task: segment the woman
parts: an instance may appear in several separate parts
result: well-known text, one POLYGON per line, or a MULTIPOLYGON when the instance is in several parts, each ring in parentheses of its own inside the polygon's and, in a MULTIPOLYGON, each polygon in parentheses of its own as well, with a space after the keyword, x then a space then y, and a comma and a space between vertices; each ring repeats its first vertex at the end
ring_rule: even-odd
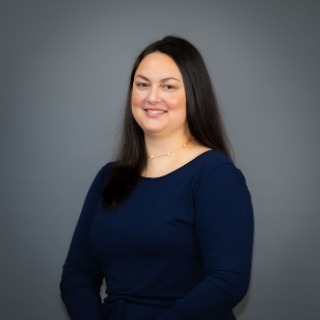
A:
POLYGON ((199 51, 186 40, 169 36, 148 46, 139 56, 132 70, 126 106, 122 140, 117 160, 104 166, 97 175, 89 191, 73 237, 63 271, 61 286, 62 296, 71 320, 101 320, 187 320, 228 320, 235 319, 232 310, 247 292, 250 276, 253 235, 253 216, 250 196, 243 176, 230 159, 230 154, 208 72, 199 51), (106 281, 107 297, 102 304, 99 292, 103 277, 106 281))

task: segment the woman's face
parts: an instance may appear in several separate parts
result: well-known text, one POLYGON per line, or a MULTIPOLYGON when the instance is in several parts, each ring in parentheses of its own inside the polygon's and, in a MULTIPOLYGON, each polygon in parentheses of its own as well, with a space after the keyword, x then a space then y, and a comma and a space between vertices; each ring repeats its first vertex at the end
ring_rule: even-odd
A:
POLYGON ((178 134, 185 134, 187 129, 186 112, 186 95, 183 80, 179 69, 172 58, 165 54, 159 52, 155 52, 148 55, 142 60, 135 73, 134 78, 132 92, 132 112, 135 119, 146 135, 156 135, 160 137, 166 137, 178 134))

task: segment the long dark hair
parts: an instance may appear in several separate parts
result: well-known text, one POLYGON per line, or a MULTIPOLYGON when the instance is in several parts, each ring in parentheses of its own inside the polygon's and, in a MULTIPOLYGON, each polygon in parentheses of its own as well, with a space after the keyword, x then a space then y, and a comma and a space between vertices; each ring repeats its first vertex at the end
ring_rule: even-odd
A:
POLYGON ((171 57, 177 65, 182 75, 186 92, 187 110, 187 122, 189 130, 194 139, 203 145, 210 148, 219 150, 231 158, 230 147, 223 126, 215 93, 206 67, 202 57, 198 50, 190 43, 184 39, 172 36, 166 36, 166 37, 147 46, 140 54, 134 63, 130 78, 125 110, 122 135, 119 149, 116 161, 106 181, 102 194, 105 208, 111 208, 122 202, 127 196, 132 188, 138 183, 147 162, 147 157, 143 131, 139 126, 132 115, 131 106, 131 101, 132 89, 135 73, 142 60, 149 54, 156 52, 161 52, 171 57))

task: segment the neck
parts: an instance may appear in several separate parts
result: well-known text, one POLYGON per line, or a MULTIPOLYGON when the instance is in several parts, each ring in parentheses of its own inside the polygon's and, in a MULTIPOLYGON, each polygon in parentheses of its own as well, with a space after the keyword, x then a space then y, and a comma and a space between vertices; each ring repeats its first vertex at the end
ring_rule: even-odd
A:
POLYGON ((148 157, 151 159, 168 156, 170 156, 177 152, 185 146, 191 141, 192 137, 186 131, 182 134, 168 137, 169 138, 163 138, 146 136, 145 139, 146 146, 148 157))

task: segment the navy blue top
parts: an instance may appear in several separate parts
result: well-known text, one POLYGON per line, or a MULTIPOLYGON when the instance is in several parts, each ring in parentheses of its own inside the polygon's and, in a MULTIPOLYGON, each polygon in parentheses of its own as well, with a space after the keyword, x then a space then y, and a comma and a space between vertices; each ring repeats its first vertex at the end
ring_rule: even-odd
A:
POLYGON ((253 236, 253 214, 250 196, 243 175, 228 158, 218 151, 207 151, 177 170, 158 178, 141 178, 141 182, 134 188, 125 202, 117 207, 112 213, 106 213, 102 207, 101 190, 106 176, 112 167, 112 162, 102 168, 95 178, 86 198, 79 220, 72 239, 69 251, 63 270, 61 285, 62 296, 71 320, 228 320, 235 319, 231 309, 244 297, 249 285, 251 264, 253 236), (102 304, 99 292, 103 277, 105 277, 107 298, 102 304))

